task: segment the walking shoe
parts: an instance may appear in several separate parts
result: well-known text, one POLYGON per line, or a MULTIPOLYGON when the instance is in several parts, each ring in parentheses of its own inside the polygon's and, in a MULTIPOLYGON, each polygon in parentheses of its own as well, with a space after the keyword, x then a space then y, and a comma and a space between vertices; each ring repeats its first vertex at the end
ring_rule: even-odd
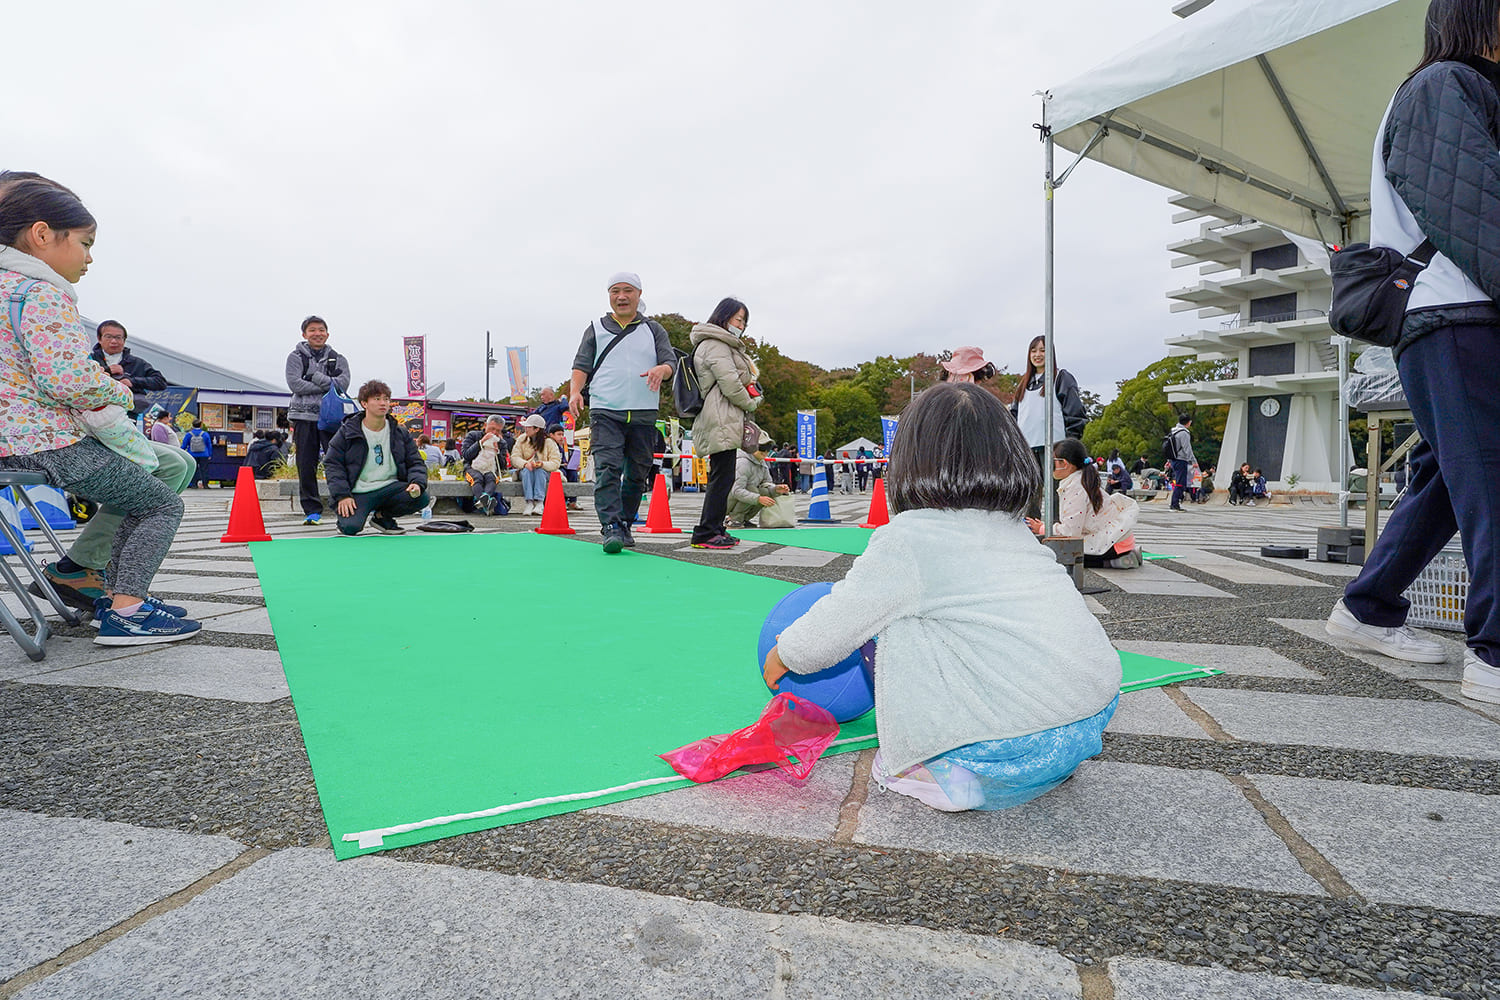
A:
POLYGON ((378 514, 371 517, 371 524, 378 530, 384 534, 391 535, 400 535, 406 533, 406 529, 400 526, 391 515, 383 514, 378 514))
POLYGON ((631 530, 631 526, 627 523, 621 523, 618 527, 622 542, 625 547, 630 548, 636 547, 636 543, 631 530))
POLYGON ((728 550, 734 548, 735 542, 730 536, 721 534, 701 540, 692 542, 691 547, 699 549, 728 550))
MULTIPOLYGON (((164 613, 180 619, 186 619, 189 611, 184 607, 167 603, 147 593, 143 602, 164 613)), ((89 623, 90 627, 99 629, 103 615, 110 609, 111 601, 110 597, 101 597, 94 602, 93 615, 89 623)))
MULTIPOLYGON (((70 573, 62 573, 56 569, 56 562, 44 567, 44 572, 49 582, 65 604, 78 610, 93 612, 97 600, 105 596, 104 589, 86 585, 91 571, 83 569, 70 573)), ((29 593, 38 597, 46 597, 37 581, 32 581, 27 588, 29 593)))
POLYGON ((1248 506, 1252 507, 1256 506, 1256 502, 1252 499, 1247 502, 1248 506))
POLYGON ((535 506, 534 501, 527 499, 525 502, 525 507, 523 511, 523 516, 529 516, 535 513, 535 506))
POLYGON ((1384 627, 1369 625, 1359 622, 1339 599, 1324 626, 1328 634, 1369 650, 1401 660, 1425 663, 1442 663, 1448 658, 1442 643, 1421 637, 1408 626, 1384 627))
POLYGON ((316 525, 320 523, 321 519, 321 513, 311 513, 306 516, 303 523, 305 525, 316 525))
POLYGON ((95 644, 115 646, 154 644, 186 639, 201 630, 201 624, 195 621, 170 615, 149 603, 143 603, 133 615, 125 616, 110 608, 104 609, 99 622, 99 635, 94 639, 95 644))
POLYGON ((624 547, 623 537, 617 527, 611 526, 603 529, 603 549, 605 553, 611 555, 619 553, 624 547))
POLYGON ((957 767, 951 769, 950 784, 957 798, 952 798, 936 781, 932 774, 925 766, 919 765, 897 775, 892 776, 885 773, 881 756, 878 749, 873 762, 872 776, 882 788, 915 798, 932 808, 947 812, 968 811, 984 803, 984 797, 976 776, 965 769, 957 767))
POLYGON ((1473 649, 1467 649, 1465 653, 1461 695, 1468 699, 1493 704, 1500 704, 1500 668, 1490 666, 1481 660, 1473 649))

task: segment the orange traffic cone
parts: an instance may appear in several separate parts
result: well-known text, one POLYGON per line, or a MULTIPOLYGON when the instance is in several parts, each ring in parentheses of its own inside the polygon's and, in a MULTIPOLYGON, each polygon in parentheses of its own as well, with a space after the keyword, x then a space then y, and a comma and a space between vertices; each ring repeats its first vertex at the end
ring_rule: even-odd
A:
POLYGON ((266 532, 252 469, 248 466, 241 466, 238 471, 227 531, 221 538, 221 543, 240 543, 254 541, 268 541, 272 539, 266 532))
POLYGON ((550 478, 541 523, 534 531, 541 534, 570 535, 576 534, 576 530, 571 528, 568 518, 562 478, 560 471, 553 471, 550 478))
POLYGON ((665 480, 665 474, 658 474, 655 478, 651 500, 649 505, 646 525, 641 530, 645 533, 683 533, 673 526, 665 480))
POLYGON ((876 528, 888 524, 889 519, 883 478, 875 478, 873 488, 872 499, 866 522, 859 525, 864 528, 876 528))

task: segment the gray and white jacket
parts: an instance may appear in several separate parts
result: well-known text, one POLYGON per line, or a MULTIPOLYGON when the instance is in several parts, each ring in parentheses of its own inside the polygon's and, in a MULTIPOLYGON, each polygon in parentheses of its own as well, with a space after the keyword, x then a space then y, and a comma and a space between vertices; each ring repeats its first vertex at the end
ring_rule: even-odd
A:
POLYGON ((336 382, 340 391, 347 393, 352 378, 347 360, 326 344, 322 351, 315 354, 305 340, 298 344, 288 357, 285 370, 286 382, 293 395, 288 408, 288 420, 318 421, 321 402, 331 383, 336 382), (327 373, 330 361, 336 374, 332 377, 327 373))

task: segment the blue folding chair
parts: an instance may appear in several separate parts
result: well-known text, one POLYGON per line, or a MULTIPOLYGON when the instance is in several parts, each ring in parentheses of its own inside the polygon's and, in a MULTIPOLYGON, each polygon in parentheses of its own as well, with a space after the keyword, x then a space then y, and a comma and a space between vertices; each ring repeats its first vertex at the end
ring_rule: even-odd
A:
MULTIPOLYGON (((34 624, 34 630, 28 630, 4 602, 0 602, 0 622, 33 661, 42 661, 45 656, 45 643, 51 632, 41 605, 28 590, 17 571, 6 556, 0 558, 0 577, 17 597, 34 624)), ((33 580, 60 617, 69 624, 79 624, 84 616, 63 602, 32 553, 27 551, 26 541, 21 530, 6 517, 0 515, 0 531, 33 580)), ((60 559, 65 553, 61 542, 23 487, 11 491, 22 506, 28 508, 60 559)), ((40 473, 0 470, 0 488, 46 485, 49 481, 40 473)))

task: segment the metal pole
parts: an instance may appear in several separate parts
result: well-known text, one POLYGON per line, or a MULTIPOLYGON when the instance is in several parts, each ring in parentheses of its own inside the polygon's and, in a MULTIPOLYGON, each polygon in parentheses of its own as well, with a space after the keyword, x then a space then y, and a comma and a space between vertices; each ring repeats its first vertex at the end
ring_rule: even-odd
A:
POLYGON ((1339 382, 1338 403, 1338 451, 1337 492, 1340 509, 1340 525, 1346 529, 1349 525, 1348 503, 1349 449, 1348 407, 1346 385, 1349 363, 1349 339, 1338 335, 1339 382))
POLYGON ((1051 457, 1055 431, 1054 424, 1055 365, 1053 353, 1054 316, 1054 142, 1047 115, 1048 110, 1047 99, 1043 97, 1043 117, 1041 129, 1045 152, 1044 303, 1044 317, 1045 359, 1043 383, 1046 445, 1041 464, 1042 478, 1042 520, 1045 534, 1050 535, 1055 521, 1055 506, 1051 480, 1051 457))
POLYGON ((490 332, 486 330, 486 354, 485 375, 485 385, 484 398, 487 403, 490 401, 490 370, 493 365, 493 359, 492 350, 490 344, 490 332))

